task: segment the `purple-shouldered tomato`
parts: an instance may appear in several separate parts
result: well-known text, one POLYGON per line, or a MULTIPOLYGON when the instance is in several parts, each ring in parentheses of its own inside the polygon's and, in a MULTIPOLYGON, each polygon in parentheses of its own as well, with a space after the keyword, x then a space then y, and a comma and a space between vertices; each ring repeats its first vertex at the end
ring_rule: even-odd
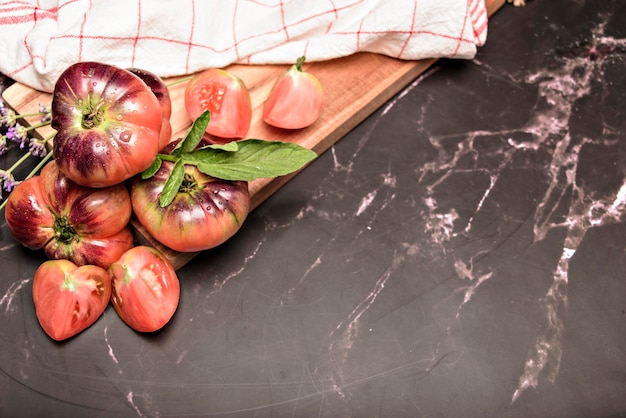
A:
POLYGON ((100 267, 91 265, 78 266, 67 260, 50 260, 41 264, 34 274, 32 293, 37 318, 44 331, 53 339, 59 341, 69 338, 83 331, 92 325, 102 314, 108 305, 112 292, 111 279, 108 271, 100 267))
POLYGON ((240 228, 248 214, 250 206, 250 196, 247 181, 230 181, 217 179, 200 172, 194 165, 185 165, 182 185, 169 205, 161 207, 159 200, 161 194, 174 166, 174 162, 164 161, 155 175, 147 179, 136 178, 131 189, 131 199, 134 212, 138 220, 151 236, 164 245, 179 252, 194 252, 209 249, 221 244, 234 235, 240 228))
POLYGON ((299 58, 295 64, 278 78, 271 91, 264 105, 262 118, 266 123, 275 127, 286 129, 301 129, 313 124, 321 115, 323 108, 323 90, 320 82, 313 74, 303 71, 302 66, 305 60, 304 56, 299 58))
POLYGON ((207 110, 211 112, 211 119, 205 131, 210 135, 219 137, 218 142, 222 139, 241 139, 246 135, 250 127, 252 115, 252 107, 248 89, 240 78, 225 70, 211 68, 195 75, 186 86, 184 100, 186 110, 190 119, 194 120, 207 110))
POLYGON ((139 77, 149 87, 160 103, 162 112, 162 124, 159 139, 159 151, 170 143, 172 134, 172 128, 170 120, 172 112, 172 103, 168 87, 161 77, 147 70, 136 68, 130 68, 129 71, 139 77))
POLYGON ((112 281, 111 303, 122 320, 133 329, 140 332, 153 332, 159 330, 170 321, 177 309, 180 297, 180 282, 171 263, 164 254, 155 248, 147 246, 136 246, 125 253, 108 268, 112 281))
POLYGON ((97 62, 79 62, 68 67, 57 80, 53 93, 51 126, 57 131, 53 144, 53 154, 62 172, 76 183, 90 187, 104 187, 120 183, 149 167, 158 152, 163 114, 158 99, 148 86, 138 77, 125 69, 97 62))
POLYGON ((61 173, 55 159, 46 164, 39 175, 30 178, 17 185, 7 199, 5 216, 8 227, 15 239, 26 247, 34 250, 43 249, 50 259, 68 259, 78 265, 96 265, 106 268, 122 254, 134 245, 134 238, 128 225, 132 211, 130 196, 125 186, 121 184, 102 188, 90 188, 78 185, 61 173))

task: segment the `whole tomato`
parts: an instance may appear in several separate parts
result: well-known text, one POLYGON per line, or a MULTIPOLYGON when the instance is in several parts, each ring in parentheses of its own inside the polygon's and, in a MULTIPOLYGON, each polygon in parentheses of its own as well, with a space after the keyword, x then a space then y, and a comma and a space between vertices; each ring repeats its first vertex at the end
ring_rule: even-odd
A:
POLYGON ((149 71, 136 68, 130 68, 129 71, 138 76, 151 90, 158 100, 160 104, 162 112, 162 123, 159 138, 159 150, 163 149, 171 140, 172 130, 170 119, 172 111, 172 105, 168 87, 162 79, 157 75, 149 71))
POLYGON ((81 332, 93 324, 102 315, 108 304, 112 293, 111 280, 108 271, 100 267, 91 265, 77 266, 69 260, 49 260, 40 265, 36 272, 33 280, 32 295, 38 320, 44 331, 53 339, 59 341, 69 338, 81 332))
POLYGON ((225 70, 219 69, 208 69, 194 76, 186 86, 184 99, 185 107, 190 118, 194 120, 206 110, 210 110, 211 118, 206 130, 207 134, 226 139, 242 139, 247 133, 251 124, 252 112, 251 102, 248 90, 242 80, 225 70))
POLYGON ((90 188, 78 185, 61 173, 54 159, 42 169, 40 175, 32 177, 17 185, 7 199, 5 218, 10 231, 16 240, 28 248, 37 250, 43 248, 47 256, 52 259, 68 259, 79 265, 93 264, 106 268, 134 244, 133 236, 128 225, 132 211, 130 196, 127 189, 122 184, 103 188, 90 188))
POLYGON ((323 90, 319 81, 313 74, 301 70, 306 57, 300 57, 295 64, 278 78, 271 91, 263 109, 263 120, 270 125, 285 129, 301 129, 314 123, 321 115, 323 108, 323 90))
POLYGON ((182 185, 169 205, 161 207, 159 198, 175 164, 164 160, 159 170, 154 176, 144 180, 136 178, 132 185, 131 196, 132 206, 137 219, 150 235, 166 246, 180 252, 193 252, 212 248, 224 242, 238 231, 248 214, 250 205, 250 198, 247 181, 227 181, 214 178, 201 172, 194 165, 185 165, 182 185))
POLYGON ((109 267, 109 272, 112 279, 112 289, 111 302, 121 319, 134 330, 141 332, 154 332, 166 325, 173 316, 178 306, 180 295, 180 284, 174 268, 167 258, 155 248, 146 246, 136 246, 125 253, 109 267))
POLYGON ((95 62, 79 62, 67 68, 57 80, 53 93, 51 126, 57 131, 53 145, 53 154, 62 172, 76 183, 91 187, 104 187, 119 183, 146 169, 153 162, 159 149, 159 140, 163 116, 161 106, 154 93, 141 79, 126 69, 95 62))

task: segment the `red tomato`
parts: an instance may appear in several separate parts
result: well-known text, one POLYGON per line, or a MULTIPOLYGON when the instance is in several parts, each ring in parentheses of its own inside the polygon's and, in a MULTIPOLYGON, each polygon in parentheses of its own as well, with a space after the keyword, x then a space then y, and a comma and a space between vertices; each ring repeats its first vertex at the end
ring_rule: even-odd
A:
POLYGON ((77 185, 61 173, 54 159, 42 169, 41 173, 17 185, 7 199, 5 216, 8 227, 15 239, 28 248, 33 249, 43 249, 48 257, 54 259, 68 259, 79 265, 93 264, 106 268, 134 244, 133 236, 128 225, 132 211, 130 196, 126 188, 122 184, 103 188, 89 188, 77 185))
POLYGON ((93 324, 102 314, 108 305, 111 294, 111 280, 107 271, 101 267, 89 265, 77 266, 69 260, 52 260, 44 262, 37 270, 33 280, 32 295, 38 320, 44 331, 53 339, 59 341, 69 338, 81 332, 93 324))
POLYGON ((159 330, 168 323, 173 316, 177 308, 180 296, 180 287, 179 280, 171 263, 161 252, 154 248, 146 246, 137 246, 124 253, 119 260, 112 264, 109 269, 112 280, 112 291, 111 302, 118 314, 125 323, 135 330, 141 332, 153 332, 159 330))
POLYGON ((301 56, 293 66, 279 77, 272 89, 263 109, 263 120, 270 125, 285 129, 300 129, 311 125, 320 117, 323 107, 323 93, 321 84, 315 76, 301 69, 305 58, 301 56))
POLYGON ((151 236, 164 245, 179 252, 189 252, 200 251, 212 248, 226 241, 238 231, 246 218, 250 208, 250 198, 247 181, 227 181, 214 178, 200 172, 195 166, 186 165, 183 183, 173 201, 167 207, 160 207, 159 198, 175 163, 163 161, 161 168, 154 176, 145 180, 136 179, 132 186, 131 197, 132 205, 137 218, 151 236))
POLYGON ((159 150, 163 149, 171 140, 172 130, 170 119, 172 110, 172 105, 168 87, 162 79, 158 75, 143 69, 132 68, 128 70, 138 76, 149 87, 160 103, 162 112, 162 123, 159 138, 159 150))
POLYGON ((163 117, 161 106, 155 95, 141 79, 127 70, 100 63, 90 62, 80 62, 69 67, 61 75, 55 85, 51 107, 52 113, 51 126, 57 131, 53 146, 53 154, 62 172, 76 183, 91 187, 104 187, 119 183, 148 168, 155 158, 159 148, 159 139, 163 117))
POLYGON ((211 116, 210 121, 206 130, 208 134, 227 139, 242 139, 247 133, 251 124, 252 108, 249 93, 243 81, 234 75, 222 69, 208 69, 194 76, 186 86, 184 102, 189 118, 194 120, 206 110, 210 110, 211 116))

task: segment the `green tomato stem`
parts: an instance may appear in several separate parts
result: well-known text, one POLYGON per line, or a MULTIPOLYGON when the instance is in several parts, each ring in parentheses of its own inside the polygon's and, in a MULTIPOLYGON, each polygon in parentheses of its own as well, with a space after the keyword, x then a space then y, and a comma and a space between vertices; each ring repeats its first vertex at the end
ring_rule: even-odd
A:
POLYGON ((295 67, 298 72, 302 72, 302 65, 304 64, 306 57, 304 56, 302 56, 298 58, 296 62, 295 67))

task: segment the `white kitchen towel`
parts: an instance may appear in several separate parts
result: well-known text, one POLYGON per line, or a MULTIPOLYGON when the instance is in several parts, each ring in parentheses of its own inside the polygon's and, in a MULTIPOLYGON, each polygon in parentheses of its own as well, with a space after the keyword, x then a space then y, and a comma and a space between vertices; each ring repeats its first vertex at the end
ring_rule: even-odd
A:
POLYGON ((164 77, 188 74, 212 67, 224 67, 232 63, 257 64, 290 64, 304 54, 308 62, 327 60, 363 51, 372 52, 407 60, 430 58, 472 58, 487 37, 487 16, 484 0, 0 0, 0 72, 20 82, 42 91, 51 91, 60 73, 71 64, 81 61, 98 61, 127 68, 132 67, 145 69, 164 77))

